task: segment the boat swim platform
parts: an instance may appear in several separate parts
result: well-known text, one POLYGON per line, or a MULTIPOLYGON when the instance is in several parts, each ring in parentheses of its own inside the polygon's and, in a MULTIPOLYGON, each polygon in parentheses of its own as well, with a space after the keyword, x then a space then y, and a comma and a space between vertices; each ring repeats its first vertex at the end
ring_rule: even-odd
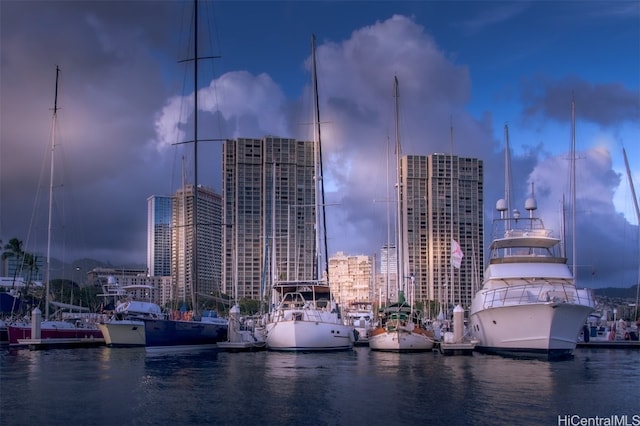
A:
POLYGON ((46 338, 44 339, 18 339, 19 346, 25 346, 32 350, 39 350, 59 348, 70 348, 93 347, 106 345, 104 338, 46 338))

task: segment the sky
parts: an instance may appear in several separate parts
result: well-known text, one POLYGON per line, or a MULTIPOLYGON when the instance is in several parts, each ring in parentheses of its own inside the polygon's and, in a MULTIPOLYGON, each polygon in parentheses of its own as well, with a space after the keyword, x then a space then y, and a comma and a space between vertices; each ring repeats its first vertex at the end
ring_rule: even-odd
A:
MULTIPOLYGON (((387 242, 387 201, 392 183, 386 174, 395 139, 393 80, 399 78, 399 139, 404 154, 425 155, 440 152, 483 159, 486 231, 495 213, 495 202, 504 195, 505 124, 511 149, 511 204, 523 211, 533 183, 539 214, 558 237, 562 230, 562 199, 569 200, 573 102, 575 106, 576 179, 576 260, 579 287, 628 287, 639 282, 638 223, 621 150, 626 149, 634 184, 640 186, 640 3, 636 1, 472 1, 353 1, 225 1, 200 3, 200 57, 198 73, 198 137, 213 140, 198 144, 198 183, 221 190, 221 139, 272 135, 311 140, 311 37, 315 33, 325 178, 329 253, 374 254, 387 242)), ((192 144, 179 143, 193 139, 193 72, 188 34, 192 2, 164 1, 0 1, 0 236, 4 245, 12 238, 22 239, 26 252, 44 253, 51 228, 51 256, 68 261, 88 257, 118 266, 146 263, 147 197, 172 194, 193 171, 192 144), (47 218, 52 139, 55 143, 52 226, 47 218), (60 67, 55 135, 52 131, 56 66, 60 67)))

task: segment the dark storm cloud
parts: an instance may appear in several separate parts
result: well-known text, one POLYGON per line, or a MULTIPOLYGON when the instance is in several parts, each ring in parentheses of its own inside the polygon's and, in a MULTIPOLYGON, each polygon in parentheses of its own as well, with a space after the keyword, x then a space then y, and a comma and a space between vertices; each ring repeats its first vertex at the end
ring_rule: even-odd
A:
POLYGON ((584 120, 607 127, 620 125, 625 122, 640 120, 640 92, 626 87, 619 83, 595 84, 584 80, 576 76, 572 76, 559 80, 555 80, 539 75, 536 79, 523 81, 522 96, 525 117, 545 117, 554 119, 560 122, 571 122, 571 110, 568 106, 573 98, 578 106, 576 110, 576 116, 578 120, 584 120))

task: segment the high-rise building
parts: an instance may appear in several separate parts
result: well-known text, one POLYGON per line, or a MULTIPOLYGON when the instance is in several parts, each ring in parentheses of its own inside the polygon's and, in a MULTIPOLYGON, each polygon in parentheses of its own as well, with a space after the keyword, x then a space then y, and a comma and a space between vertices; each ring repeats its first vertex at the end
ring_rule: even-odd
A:
POLYGON ((280 280, 311 279, 318 277, 315 267, 317 243, 315 229, 316 201, 313 142, 268 136, 261 139, 248 139, 226 140, 223 146, 224 234, 224 292, 234 296, 236 283, 238 298, 262 299, 273 278, 280 280))
POLYGON ((172 225, 173 203, 173 197, 167 196, 152 196, 147 199, 148 210, 147 231, 147 272, 149 276, 171 276, 171 239, 172 225))
POLYGON ((379 305, 385 305, 389 303, 393 303, 398 300, 397 283, 397 279, 398 261, 396 244, 385 244, 381 249, 379 266, 377 265, 379 273, 375 275, 375 298, 379 305))
POLYGON ((338 304, 347 310, 354 303, 364 303, 371 304, 374 302, 373 287, 373 265, 371 256, 363 255, 347 255, 343 252, 338 252, 333 256, 329 258, 329 274, 331 290, 338 304))
POLYGON ((400 184, 401 226, 404 237, 404 265, 402 269, 406 283, 414 282, 415 300, 423 302, 436 301, 450 308, 457 303, 468 309, 479 284, 483 262, 483 162, 479 159, 440 154, 433 154, 428 156, 407 155, 401 158, 400 184), (452 266, 451 259, 452 239, 459 244, 464 255, 459 269, 452 266))
POLYGON ((173 293, 170 299, 181 301, 190 301, 194 288, 197 293, 209 295, 218 295, 222 289, 222 197, 212 190, 199 185, 197 192, 197 219, 194 227, 194 197, 195 193, 193 185, 187 185, 177 191, 173 199, 172 222, 172 239, 171 272, 173 293), (197 257, 194 257, 194 231, 197 238, 197 257), (197 285, 194 286, 194 270, 197 271, 197 285))

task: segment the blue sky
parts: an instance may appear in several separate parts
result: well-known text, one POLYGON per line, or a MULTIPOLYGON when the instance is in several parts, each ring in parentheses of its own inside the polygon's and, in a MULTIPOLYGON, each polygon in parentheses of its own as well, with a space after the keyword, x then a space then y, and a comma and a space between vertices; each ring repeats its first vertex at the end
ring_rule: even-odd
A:
MULTIPOLYGON (((227 1, 201 3, 202 29, 212 31, 201 42, 201 54, 222 56, 202 64, 199 82, 201 137, 260 137, 266 134, 309 139, 310 34, 316 34, 324 152, 332 191, 326 198, 337 206, 329 211, 329 251, 372 255, 386 240, 386 207, 373 201, 386 197, 386 140, 393 137, 393 79, 397 74, 400 84, 401 141, 405 153, 422 155, 450 151, 450 125, 454 125, 454 154, 481 158, 485 163, 485 217, 491 219, 495 202, 503 193, 504 124, 508 124, 513 157, 513 197, 522 203, 534 181, 540 213, 548 224, 559 232, 560 202, 568 194, 571 98, 576 100, 576 118, 579 282, 587 286, 630 286, 638 281, 638 229, 622 157, 622 146, 627 150, 636 186, 640 180, 640 3, 621 1, 448 2, 430 1, 227 1)), ((59 172, 65 172, 64 190, 73 194, 64 206, 80 240, 53 251, 62 258, 91 257, 115 264, 146 262, 146 197, 169 194, 180 184, 180 155, 191 155, 171 145, 191 133, 188 115, 191 74, 177 61, 189 57, 186 40, 191 2, 147 1, 4 1, 0 2, 0 181, 0 239, 21 238, 31 252, 42 246, 43 224, 36 213, 44 209, 37 191, 48 184, 46 175, 55 65, 62 67, 58 140, 59 172)), ((220 146, 214 144, 201 148, 199 182, 220 188, 220 146)))

